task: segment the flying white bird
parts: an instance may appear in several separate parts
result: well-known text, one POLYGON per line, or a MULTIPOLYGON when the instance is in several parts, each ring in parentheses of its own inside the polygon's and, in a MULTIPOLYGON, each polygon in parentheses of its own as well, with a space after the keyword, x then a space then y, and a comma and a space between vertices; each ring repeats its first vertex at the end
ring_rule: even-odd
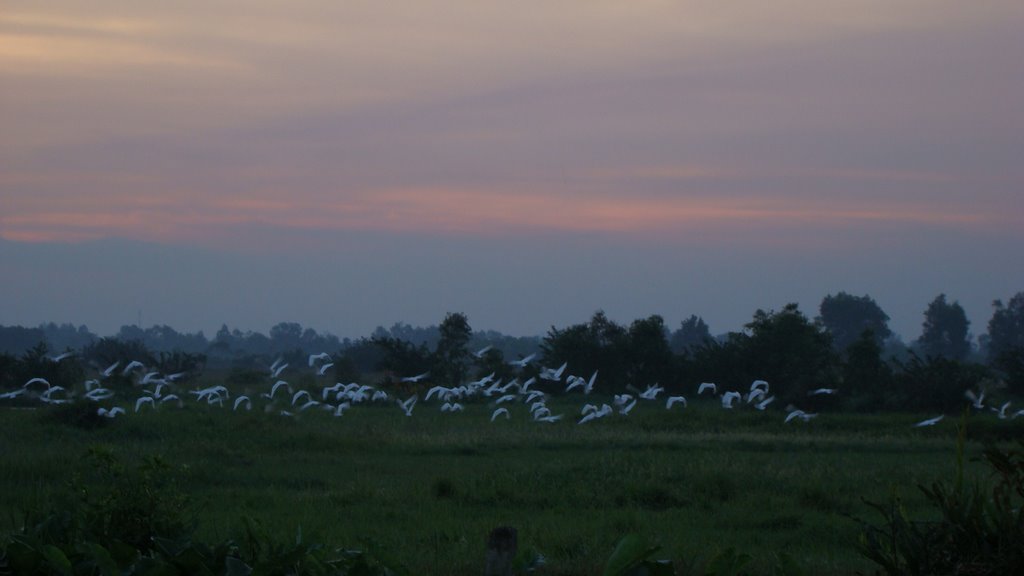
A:
POLYGON ((924 420, 915 424, 914 423, 914 427, 921 427, 934 426, 944 418, 944 414, 939 416, 934 418, 924 420))
POLYGON ((552 381, 560 381, 563 373, 567 366, 567 362, 561 365, 558 369, 553 369, 545 367, 541 371, 539 375, 541 379, 552 381))
POLYGON ((142 396, 136 400, 134 411, 137 414, 143 404, 147 403, 152 407, 150 408, 155 408, 154 399, 152 396, 142 396))
POLYGON ((669 396, 666 400, 666 409, 671 409, 675 403, 681 403, 683 407, 687 407, 687 399, 683 396, 669 396))
POLYGON ((808 392, 808 396, 827 395, 832 395, 836 393, 838 389, 823 388, 819 388, 808 392))
POLYGON ((508 364, 516 367, 523 368, 533 360, 536 356, 535 352, 519 360, 509 361, 508 364))
POLYGON ((425 372, 414 376, 405 377, 401 378, 401 382, 417 383, 425 378, 429 376, 429 372, 425 372))
POLYGON ((296 392, 292 395, 291 405, 294 406, 298 401, 298 399, 304 395, 306 396, 307 400, 312 400, 311 396, 308 391, 304 390, 300 390, 296 392))
POLYGON ((622 415, 628 415, 635 406, 639 400, 634 399, 628 404, 623 405, 619 409, 619 413, 622 415))
POLYGON ((278 378, 279 376, 289 365, 288 363, 284 363, 271 371, 271 378, 278 378))
POLYGON ((474 356, 479 359, 482 359, 484 355, 485 354, 493 348, 493 346, 492 345, 488 345, 474 353, 474 356))
POLYGON ((32 384, 40 383, 45 384, 47 388, 50 388, 50 383, 44 378, 38 377, 34 377, 29 380, 24 384, 22 388, 24 389, 28 388, 32 384))
POLYGON ((1007 401, 998 409, 990 406, 990 410, 996 413, 999 419, 1006 419, 1007 415, 1006 412, 1012 402, 1007 401))
POLYGON ((263 395, 269 399, 273 399, 274 395, 276 394, 277 390, 283 387, 287 388, 289 394, 293 391, 287 381, 282 380, 278 380, 272 387, 269 395, 265 393, 263 395))
POLYGON ((55 356, 48 357, 46 358, 52 362, 59 362, 64 359, 73 356, 75 353, 71 351, 55 356))
POLYGON ((734 401, 741 399, 741 393, 734 391, 727 391, 722 395, 721 400, 722 407, 728 409, 732 409, 734 401))
POLYGON ((648 387, 644 392, 639 394, 639 398, 647 400, 655 400, 658 394, 664 390, 664 389, 657 384, 648 387))
POLYGON ((114 370, 120 365, 120 361, 118 360, 108 367, 102 372, 102 376, 106 378, 111 376, 114 370))
POLYGON ((0 394, 0 399, 12 399, 23 394, 25 391, 24 387, 23 389, 17 389, 6 393, 0 394))
POLYGON ((807 413, 801 410, 793 410, 785 417, 784 423, 788 423, 794 419, 798 418, 805 422, 807 422, 811 419, 817 416, 817 414, 813 414, 807 413))
POLYGON ((251 401, 246 395, 242 395, 237 397, 235 401, 233 406, 233 410, 237 410, 240 404, 246 403, 246 410, 252 410, 252 405, 251 401))
POLYGON ((983 391, 976 396, 972 390, 966 390, 964 394, 966 398, 972 401, 972 406, 978 410, 982 410, 984 407, 983 400, 984 402, 985 392, 983 391))
POLYGON ((754 380, 750 387, 750 391, 752 392, 757 389, 761 389, 766 395, 769 389, 769 385, 767 381, 761 380, 754 380))
POLYGON ((705 382, 700 384, 698 388, 697 394, 699 395, 706 391, 706 390, 710 390, 712 395, 715 395, 717 392, 716 388, 716 384, 712 383, 705 382))
POLYGON ((327 352, 322 352, 318 354, 310 354, 308 358, 308 364, 311 368, 317 360, 330 360, 330 356, 327 352))
POLYGON ((503 415, 506 417, 506 420, 510 419, 510 414, 508 409, 504 407, 499 407, 493 411, 490 420, 493 423, 498 416, 503 415))
POLYGON ((136 369, 145 369, 145 365, 139 361, 133 360, 127 365, 125 367, 122 371, 122 376, 126 376, 129 373, 136 369))
POLYGON ((84 395, 86 398, 92 401, 98 401, 107 399, 113 397, 115 393, 105 388, 96 388, 91 390, 84 395))
POLYGON ((396 400, 396 402, 401 408, 403 410, 407 417, 411 417, 413 409, 418 399, 418 395, 414 395, 404 401, 396 400))
POLYGON ((318 376, 324 376, 329 369, 334 366, 334 363, 326 363, 322 365, 318 371, 318 376))
POLYGON ((109 410, 103 407, 99 407, 97 411, 97 415, 113 419, 115 417, 119 414, 124 414, 125 412, 123 408, 119 407, 115 407, 109 410))
POLYGON ((775 400, 775 396, 769 396, 758 403, 754 405, 757 410, 761 411, 765 410, 767 406, 775 400))

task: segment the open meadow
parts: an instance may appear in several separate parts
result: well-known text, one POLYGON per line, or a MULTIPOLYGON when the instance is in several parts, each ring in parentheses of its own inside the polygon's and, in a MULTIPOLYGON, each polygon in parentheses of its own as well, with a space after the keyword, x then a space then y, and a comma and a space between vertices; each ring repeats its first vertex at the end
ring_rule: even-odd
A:
MULTIPOLYGON (((689 407, 666 410, 663 402, 642 403, 628 417, 617 414, 578 426, 581 395, 550 400, 551 412, 567 414, 557 423, 534 422, 524 405, 510 407, 511 418, 489 421, 493 408, 486 403, 467 403, 464 413, 441 413, 437 402, 420 402, 410 418, 393 403, 355 407, 340 417, 312 409, 289 417, 261 404, 248 411, 190 403, 126 413, 92 428, 73 424, 68 406, 0 410, 4 466, 0 467, 0 503, 5 533, 19 528, 25 509, 43 509, 60 498, 74 474, 89 485, 89 449, 108 451, 127 465, 147 456, 161 456, 198 521, 198 536, 221 539, 238 534, 246 516, 286 541, 300 529, 305 538, 333 545, 364 549, 414 574, 480 574, 487 534, 493 527, 517 527, 520 549, 533 548, 546 558, 543 574, 596 574, 621 537, 634 532, 661 546, 661 557, 672 559, 682 574, 729 547, 752 556, 751 574, 770 574, 784 552, 809 573, 855 574, 873 569, 855 550, 860 527, 849 515, 881 521, 861 499, 885 503, 895 489, 915 519, 933 515, 916 486, 953 475, 957 420, 949 417, 934 427, 913 428, 925 415, 822 414, 811 421, 783 423, 784 411, 723 410, 717 400, 691 400, 689 407)), ((968 456, 978 455, 982 441, 1021 437, 1023 423, 980 414, 969 422, 968 456)), ((982 465, 968 460, 969 473, 984 476, 982 465)))

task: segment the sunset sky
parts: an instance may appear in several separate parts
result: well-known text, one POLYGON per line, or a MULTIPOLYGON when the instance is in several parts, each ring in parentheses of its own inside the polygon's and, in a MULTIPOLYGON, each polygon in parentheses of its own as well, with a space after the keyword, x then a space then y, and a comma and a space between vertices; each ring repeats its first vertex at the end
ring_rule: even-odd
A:
POLYGON ((221 325, 266 332, 276 322, 292 321, 341 336, 367 336, 376 325, 438 323, 447 311, 465 312, 473 327, 526 336, 587 319, 598 308, 619 322, 660 313, 673 328, 692 313, 703 316, 715 333, 740 329, 757 308, 778 309, 794 301, 812 318, 823 296, 840 291, 874 296, 906 341, 917 337, 926 304, 941 292, 965 306, 976 335, 984 332, 993 301, 1024 289, 1024 1, 603 1, 505 2, 420 0, 413 2, 130 1, 12 0, 0 6, 0 324, 81 323, 104 335, 137 321, 211 334, 221 325))

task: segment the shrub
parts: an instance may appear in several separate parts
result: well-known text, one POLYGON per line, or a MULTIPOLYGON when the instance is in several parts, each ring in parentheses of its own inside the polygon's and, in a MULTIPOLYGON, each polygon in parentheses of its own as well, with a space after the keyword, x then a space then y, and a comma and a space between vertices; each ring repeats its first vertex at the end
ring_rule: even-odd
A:
POLYGON ((889 576, 915 575, 993 575, 1024 574, 1024 492, 1024 441, 1019 441, 1019 448, 1006 450, 991 445, 984 450, 983 458, 993 471, 995 481, 987 485, 977 482, 966 484, 963 477, 963 454, 966 432, 965 419, 960 426, 956 456, 955 476, 952 482, 935 482, 930 486, 918 486, 928 500, 942 516, 938 521, 916 521, 909 518, 898 497, 894 495, 888 504, 867 503, 880 512, 884 520, 881 527, 862 522, 863 529, 859 544, 861 554, 880 566, 889 576))

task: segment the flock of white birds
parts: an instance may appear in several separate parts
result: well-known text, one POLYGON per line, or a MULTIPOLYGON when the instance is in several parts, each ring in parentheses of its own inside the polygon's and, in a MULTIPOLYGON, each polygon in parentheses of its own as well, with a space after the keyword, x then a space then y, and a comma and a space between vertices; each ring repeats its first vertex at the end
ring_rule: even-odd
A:
MULTIPOLYGON (((179 392, 177 383, 185 377, 184 373, 164 375, 147 369, 141 361, 131 361, 123 367, 117 361, 83 384, 83 390, 67 390, 40 377, 31 378, 19 389, 0 394, 0 400, 34 396, 41 404, 63 404, 78 401, 96 402, 98 415, 112 419, 128 411, 116 402, 122 398, 114 391, 103 386, 103 382, 115 374, 133 378, 137 395, 127 404, 136 413, 169 405, 184 407, 186 399, 202 405, 251 411, 255 403, 248 395, 239 395, 232 399, 230 391, 223 384, 179 392)), ((588 398, 593 391, 598 375, 597 370, 587 378, 566 373, 567 363, 555 368, 541 367, 538 377, 520 382, 517 378, 504 382, 496 378, 494 373, 474 381, 454 386, 434 385, 423 396, 423 403, 434 402, 443 413, 464 412, 468 401, 485 403, 491 411, 490 422, 513 417, 509 407, 525 406, 531 420, 540 423, 555 423, 567 417, 564 413, 554 414, 548 404, 550 394, 532 388, 538 380, 564 384, 564 393, 577 392, 588 398)), ((336 383, 313 391, 295 388, 281 376, 290 366, 280 358, 267 369, 267 389, 256 397, 266 411, 288 416, 314 409, 328 411, 338 418, 355 406, 370 404, 396 405, 407 416, 411 416, 420 399, 418 394, 405 398, 393 398, 385 391, 369 385, 336 383)), ((614 415, 628 416, 639 402, 659 403, 664 388, 655 383, 644 389, 613 395, 612 404, 584 403, 578 415, 571 417, 580 425, 614 415)), ((695 395, 716 397, 725 411, 742 406, 764 411, 775 399, 766 380, 754 380, 746 392, 726 391, 719 394, 716 383, 700 383, 695 395)), ((309 354, 308 370, 322 379, 333 365, 329 353, 309 354)), ((783 422, 808 422, 819 416, 789 405, 783 422)), ((998 408, 989 407, 1001 420, 1024 416, 1024 409, 1010 413, 1010 401, 998 408)), ((664 395, 664 409, 687 408, 687 398, 680 395, 664 395)), ((984 394, 968 390, 965 395, 976 410, 985 410, 984 394)), ((430 377, 429 372, 400 378, 402 383, 419 383, 430 377)), ((914 427, 934 426, 943 420, 943 415, 917 422, 914 427)), ((809 392, 807 396, 836 395, 837 389, 821 388, 809 392)), ((523 369, 536 358, 532 355, 508 363, 523 369)), ((72 354, 66 353, 48 359, 59 363, 72 354)), ((474 353, 481 358, 488 347, 474 353)))

